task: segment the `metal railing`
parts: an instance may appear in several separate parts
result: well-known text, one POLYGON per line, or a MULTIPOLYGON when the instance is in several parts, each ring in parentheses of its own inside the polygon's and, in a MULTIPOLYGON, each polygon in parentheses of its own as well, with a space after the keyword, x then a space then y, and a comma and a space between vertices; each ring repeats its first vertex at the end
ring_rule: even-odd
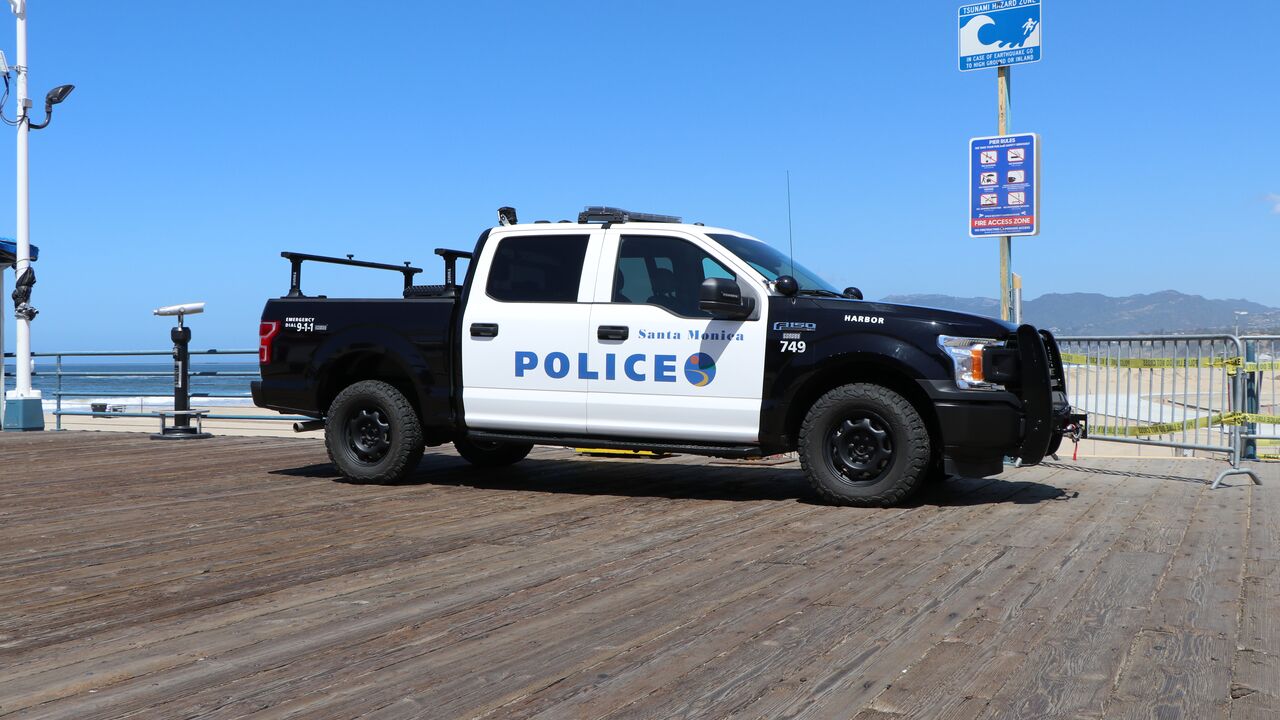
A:
MULTIPOLYGON (((1088 414, 1090 440, 1166 447, 1225 455, 1232 466, 1216 479, 1215 487, 1227 476, 1235 474, 1257 475, 1240 465, 1241 459, 1280 455, 1280 336, 1169 335, 1161 336, 1079 336, 1058 338, 1063 356, 1070 403, 1088 414)), ((138 412, 63 409, 63 398, 128 398, 146 396, 143 392, 65 391, 62 379, 80 377, 173 378, 172 371, 132 371, 68 370, 63 366, 66 358, 172 357, 172 350, 148 351, 80 351, 33 353, 33 357, 54 359, 53 372, 37 369, 33 377, 54 376, 55 430, 62 430, 62 417, 157 417, 157 411, 147 412, 144 404, 138 412)), ((210 412, 204 418, 215 420, 294 422, 314 419, 296 415, 258 415, 210 412)), ((258 378, 257 371, 190 369, 190 378, 233 377, 258 378)), ((191 350, 192 357, 258 357, 257 349, 191 350)), ((248 389, 240 393, 191 392, 191 399, 252 399, 248 389)), ((6 366, 3 377, 12 377, 6 366)))
POLYGON ((1244 360, 1245 405, 1246 421, 1243 428, 1244 456, 1247 460, 1263 457, 1280 457, 1280 361, 1280 335, 1260 335, 1241 338, 1245 345, 1244 360))
POLYGON ((1245 341, 1231 335, 1163 335, 1159 336, 1098 336, 1058 338, 1066 372, 1066 382, 1071 404, 1087 413, 1090 439, 1112 442, 1165 447, 1225 455, 1230 465, 1213 482, 1215 488, 1229 475, 1248 475, 1258 484, 1258 476, 1250 469, 1240 467, 1246 434, 1243 430, 1246 402, 1245 341))
MULTIPOLYGON (((121 358, 154 357, 173 358, 173 350, 151 351, 92 351, 32 352, 32 358, 53 358, 53 371, 41 370, 38 363, 32 378, 53 376, 55 385, 53 389, 55 430, 63 430, 61 418, 81 416, 95 417, 157 418, 159 410, 146 412, 146 397, 164 397, 164 393, 96 391, 92 392, 64 390, 63 378, 174 378, 174 372, 149 370, 130 371, 70 370, 64 368, 64 358, 121 358), (144 397, 139 412, 107 410, 68 410, 63 407, 63 398, 131 398, 144 397)), ((258 371, 188 369, 188 376, 197 382, 199 378, 228 377, 245 377, 245 392, 230 393, 191 391, 190 396, 194 404, 202 399, 240 399, 251 401, 252 396, 248 389, 248 378, 259 378, 258 371)), ((204 415, 204 419, 279 422, 307 421, 315 418, 289 415, 257 415, 229 412, 217 413, 211 412, 204 415)), ((226 349, 190 350, 190 356, 219 357, 248 356, 257 359, 258 349, 226 349)), ((13 376, 6 366, 3 375, 6 379, 13 376)), ((13 353, 4 353, 5 360, 13 358, 13 353)), ((168 402, 172 413, 172 398, 168 402)))

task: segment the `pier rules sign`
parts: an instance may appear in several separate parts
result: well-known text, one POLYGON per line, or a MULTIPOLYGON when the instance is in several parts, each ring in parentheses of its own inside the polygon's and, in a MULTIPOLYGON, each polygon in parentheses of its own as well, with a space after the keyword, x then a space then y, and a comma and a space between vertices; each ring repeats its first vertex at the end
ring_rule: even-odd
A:
POLYGON ((972 138, 970 142, 970 237, 1037 235, 1040 228, 1040 138, 1036 133, 972 138))
POLYGON ((958 11, 959 33, 959 70, 965 71, 1040 61, 1041 45, 1041 0, 990 0, 960 6, 958 11))

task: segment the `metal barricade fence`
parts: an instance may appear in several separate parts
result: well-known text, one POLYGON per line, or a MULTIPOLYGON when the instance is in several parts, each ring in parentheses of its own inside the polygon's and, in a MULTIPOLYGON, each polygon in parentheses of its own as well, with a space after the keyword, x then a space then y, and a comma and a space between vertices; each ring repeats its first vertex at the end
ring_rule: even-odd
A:
POLYGON ((1244 457, 1248 459, 1280 457, 1280 378, 1280 335, 1242 336, 1241 341, 1245 344, 1244 365, 1245 403, 1243 408, 1245 423, 1243 427, 1244 457))
POLYGON ((1221 472, 1212 484, 1216 487, 1229 475, 1248 475, 1257 483, 1259 478, 1252 470, 1239 467, 1243 456, 1244 342, 1232 335, 1168 335, 1156 336, 1058 337, 1063 360, 1070 403, 1087 414, 1090 440, 1166 447, 1225 455, 1231 467, 1221 472))

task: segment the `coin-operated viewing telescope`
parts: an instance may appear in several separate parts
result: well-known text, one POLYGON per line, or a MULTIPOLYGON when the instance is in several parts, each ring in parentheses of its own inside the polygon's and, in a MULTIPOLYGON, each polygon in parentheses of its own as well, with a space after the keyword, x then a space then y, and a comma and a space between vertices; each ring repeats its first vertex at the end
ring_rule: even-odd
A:
POLYGON ((200 314, 204 311, 205 303, 199 302, 160 307, 152 312, 157 316, 176 316, 179 324, 170 330, 173 343, 174 373, 174 418, 172 426, 163 426, 162 432, 152 435, 152 439, 195 439, 212 437, 203 432, 200 423, 192 427, 191 420, 193 413, 190 408, 189 363, 189 344, 192 336, 191 329, 183 324, 186 315, 200 314))
POLYGON ((203 313, 205 306, 204 302, 198 302, 162 307, 152 311, 155 316, 179 316, 179 326, 182 326, 182 319, 184 315, 203 313))

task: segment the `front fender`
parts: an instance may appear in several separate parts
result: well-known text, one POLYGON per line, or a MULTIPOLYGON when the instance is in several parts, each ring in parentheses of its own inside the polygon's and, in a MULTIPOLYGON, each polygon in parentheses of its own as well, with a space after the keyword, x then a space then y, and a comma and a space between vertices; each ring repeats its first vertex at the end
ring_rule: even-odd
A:
POLYGON ((833 387, 863 378, 869 381, 892 382, 914 396, 920 381, 945 377, 948 371, 942 358, 902 339, 875 332, 852 331, 818 337, 808 343, 812 352, 792 353, 780 351, 780 343, 768 343, 761 421, 761 442, 772 449, 789 449, 795 439, 789 436, 789 428, 797 412, 801 412, 823 392, 833 387))

